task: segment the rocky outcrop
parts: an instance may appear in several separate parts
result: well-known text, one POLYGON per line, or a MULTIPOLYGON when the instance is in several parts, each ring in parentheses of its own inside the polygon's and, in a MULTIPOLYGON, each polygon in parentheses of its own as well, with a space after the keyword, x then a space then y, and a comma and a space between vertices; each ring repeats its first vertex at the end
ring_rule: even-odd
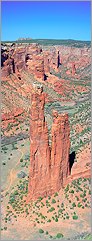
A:
POLYGON ((72 76, 74 76, 76 72, 75 63, 72 63, 72 76))
POLYGON ((49 56, 49 52, 46 52, 44 55, 44 68, 45 74, 51 73, 50 72, 50 63, 49 56))
POLYGON ((51 195, 55 192, 60 190, 61 186, 62 188, 66 179, 69 174, 69 155, 70 143, 69 136, 70 132, 68 120, 68 116, 67 114, 63 114, 59 115, 55 110, 53 113, 52 136, 52 145, 50 148, 49 143, 48 130, 44 115, 44 111, 45 97, 43 92, 42 87, 36 87, 36 88, 32 94, 31 102, 30 121, 30 162, 29 185, 29 199, 34 199, 40 197, 38 196, 43 196, 51 195))
POLYGON ((60 72, 62 76, 62 78, 64 78, 66 74, 70 77, 76 78, 79 79, 81 70, 84 71, 84 77, 85 75, 85 68, 90 65, 90 58, 91 54, 90 52, 90 48, 81 48, 65 46, 61 45, 62 46, 51 46, 47 48, 43 46, 42 47, 38 44, 32 43, 33 44, 25 45, 17 45, 10 47, 6 47, 6 49, 3 47, 1 50, 1 59, 2 73, 2 77, 7 77, 14 72, 17 76, 23 70, 28 72, 34 75, 35 78, 42 80, 46 80, 47 77, 49 77, 49 74, 55 72, 59 73, 60 72), (12 64, 10 63, 10 59, 12 59, 12 64), (76 67, 75 65, 76 62, 76 67))
POLYGON ((69 157, 70 141, 69 136, 70 132, 68 120, 68 114, 58 114, 58 112, 57 111, 53 111, 53 116, 52 133, 52 140, 51 157, 51 175, 52 191, 53 193, 59 190, 60 190, 61 186, 62 188, 64 184, 66 180, 66 179, 70 173, 69 166, 69 157))
POLYGON ((31 102, 32 102, 31 106, 31 110, 30 115, 31 115, 30 122, 30 154, 31 152, 30 159, 30 164, 29 183, 29 197, 32 198, 36 198, 40 196, 50 192, 50 152, 48 136, 48 130, 47 125, 45 121, 44 114, 44 105, 45 101, 44 94, 42 91, 42 88, 41 88, 36 92, 32 94, 31 102))
POLYGON ((43 56, 39 55, 37 55, 35 59, 35 74, 36 78, 40 78, 41 80, 45 80, 45 76, 44 67, 44 61, 43 56))
POLYGON ((1 75, 2 79, 3 77, 7 77, 14 72, 13 63, 13 59, 9 58, 3 63, 3 67, 1 71, 1 75))
POLYGON ((21 72, 21 70, 25 70, 26 66, 25 59, 26 52, 26 48, 25 47, 23 48, 24 47, 16 49, 15 50, 13 54, 14 64, 15 73, 21 72))
POLYGON ((16 117, 22 114, 23 113, 23 109, 21 108, 16 108, 18 109, 14 109, 14 111, 6 113, 3 113, 1 117, 2 121, 4 121, 12 119, 15 117, 16 117))

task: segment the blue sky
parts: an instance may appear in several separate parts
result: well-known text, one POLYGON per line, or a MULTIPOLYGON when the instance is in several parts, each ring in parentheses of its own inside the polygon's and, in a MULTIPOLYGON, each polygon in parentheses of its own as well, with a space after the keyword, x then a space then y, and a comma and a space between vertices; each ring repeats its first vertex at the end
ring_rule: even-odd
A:
POLYGON ((2 40, 15 40, 20 37, 25 37, 49 39, 67 39, 86 40, 90 40, 91 30, 91 12, 90 1, 83 2, 83 1, 77 2, 79 1, 49 2, 34 2, 30 1, 21 2, 23 1, 17 2, 19 1, 10 2, 6 1, 8 2, 2 2, 2 40))

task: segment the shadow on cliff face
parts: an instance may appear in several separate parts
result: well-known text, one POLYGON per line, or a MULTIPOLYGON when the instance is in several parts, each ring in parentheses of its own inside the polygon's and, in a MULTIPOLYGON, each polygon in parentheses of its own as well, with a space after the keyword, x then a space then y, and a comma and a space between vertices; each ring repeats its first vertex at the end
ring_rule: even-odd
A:
POLYGON ((75 158, 76 154, 75 156, 75 151, 73 151, 69 156, 69 164, 70 172, 71 174, 71 170, 74 163, 75 158))

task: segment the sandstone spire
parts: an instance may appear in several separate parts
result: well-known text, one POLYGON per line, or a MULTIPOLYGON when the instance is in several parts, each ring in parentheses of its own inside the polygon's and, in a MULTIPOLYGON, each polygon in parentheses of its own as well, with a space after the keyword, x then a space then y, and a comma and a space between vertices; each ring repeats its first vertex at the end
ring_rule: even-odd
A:
POLYGON ((55 192, 60 190, 69 174, 69 155, 70 143, 69 136, 70 132, 68 120, 68 115, 66 114, 60 114, 60 115, 55 111, 53 111, 53 115, 52 134, 52 145, 50 149, 49 143, 48 130, 44 115, 44 110, 45 98, 42 87, 36 86, 34 89, 34 93, 32 93, 31 103, 30 120, 30 162, 29 185, 29 198, 32 199, 38 198, 40 196, 51 195, 55 192))

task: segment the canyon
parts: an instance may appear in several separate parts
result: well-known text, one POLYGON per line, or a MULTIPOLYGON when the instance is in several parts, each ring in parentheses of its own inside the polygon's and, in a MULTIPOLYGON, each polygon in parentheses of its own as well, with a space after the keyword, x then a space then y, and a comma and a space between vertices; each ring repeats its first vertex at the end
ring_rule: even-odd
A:
POLYGON ((55 44, 57 42, 50 44, 42 43, 32 43, 28 42, 24 43, 19 42, 13 43, 1 43, 1 95, 2 99, 1 108, 1 166, 3 174, 1 178, 2 190, 1 189, 2 201, 2 238, 14 239, 16 229, 16 239, 21 237, 26 239, 36 237, 40 239, 50 237, 56 237, 56 232, 61 234, 61 228, 65 238, 71 238, 76 235, 86 231, 90 234, 90 188, 91 166, 91 121, 90 117, 91 111, 91 100, 90 96, 91 90, 91 49, 88 43, 73 43, 55 44), (37 231, 41 229, 45 231, 41 234, 37 231), (47 229, 49 234, 46 236, 47 229))

